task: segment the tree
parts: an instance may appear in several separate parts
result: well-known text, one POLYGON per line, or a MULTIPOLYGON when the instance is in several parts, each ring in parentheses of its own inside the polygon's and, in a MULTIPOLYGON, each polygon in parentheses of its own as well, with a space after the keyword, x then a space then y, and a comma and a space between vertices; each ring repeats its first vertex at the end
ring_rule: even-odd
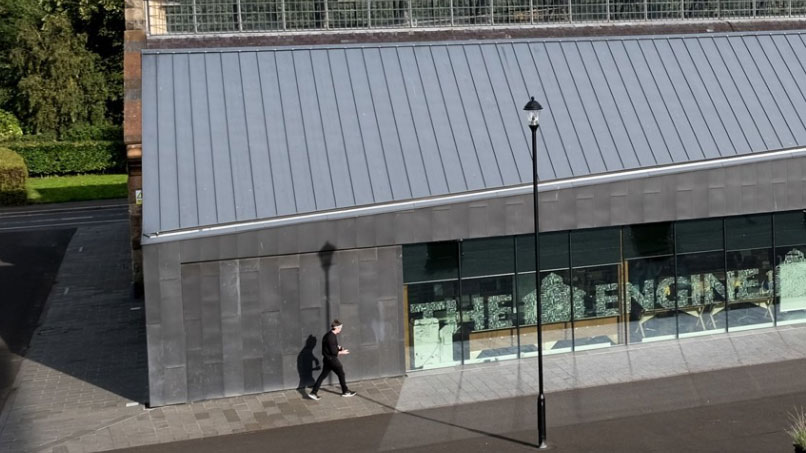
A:
POLYGON ((101 68, 99 56, 86 48, 87 36, 75 32, 66 14, 56 12, 46 15, 38 28, 27 24, 21 27, 16 47, 10 53, 10 68, 20 75, 14 96, 15 111, 28 130, 33 133, 50 132, 63 133, 76 123, 98 124, 104 122, 106 114, 106 102, 109 97, 106 80, 101 68))
POLYGON ((44 14, 37 0, 0 0, 0 109, 12 110, 12 94, 21 76, 11 69, 10 56, 12 49, 16 47, 17 38, 20 33, 21 28, 28 26, 35 26, 44 14))

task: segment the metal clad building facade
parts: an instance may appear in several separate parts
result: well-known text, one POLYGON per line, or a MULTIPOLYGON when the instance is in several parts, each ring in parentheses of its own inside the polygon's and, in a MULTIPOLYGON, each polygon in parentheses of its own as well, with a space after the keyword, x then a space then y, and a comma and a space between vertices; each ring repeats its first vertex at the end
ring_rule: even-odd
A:
POLYGON ((530 141, 519 110, 532 94, 544 105, 539 136, 541 231, 574 230, 804 209, 806 123, 806 38, 801 32, 614 39, 223 50, 146 51, 143 55, 143 236, 151 405, 298 387, 310 379, 301 362, 309 335, 320 338, 332 317, 348 325, 341 341, 352 350, 347 377, 354 379, 399 375, 414 367, 406 359, 408 335, 402 245, 532 233, 530 141))

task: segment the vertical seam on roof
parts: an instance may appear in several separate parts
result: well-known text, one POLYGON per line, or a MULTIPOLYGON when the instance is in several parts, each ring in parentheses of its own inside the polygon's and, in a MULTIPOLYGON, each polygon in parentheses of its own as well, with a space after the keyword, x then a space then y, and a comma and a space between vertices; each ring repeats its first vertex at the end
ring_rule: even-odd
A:
POLYGON ((392 199, 397 199, 395 195, 395 186, 392 181, 389 165, 386 153, 386 148, 384 144, 383 133, 380 126, 377 115, 377 110, 375 102, 375 97, 373 93, 372 84, 367 66, 365 49, 360 49, 361 60, 365 77, 367 82, 367 87, 370 97, 370 101, 372 109, 372 117, 374 118, 376 127, 378 132, 378 136, 381 154, 386 172, 385 173, 390 190, 390 195, 392 199))
MULTIPOLYGON (((570 124, 579 147, 579 151, 588 174, 592 171, 579 137, 576 126, 575 127, 566 97, 551 58, 549 55, 549 51, 547 45, 542 44, 546 51, 546 59, 549 65, 550 69, 557 84, 559 94, 565 109, 570 124)), ((574 168, 569 159, 569 163, 572 174, 575 174, 574 168)), ((570 147, 564 150, 567 158, 568 156, 570 147)), ((560 49, 564 61, 566 57, 562 53, 562 49, 560 49)), ((534 54, 531 55, 534 61, 534 54)), ((555 43, 556 44, 561 47, 561 44, 555 43)), ((567 67, 567 61, 565 61, 566 65, 567 67)), ((570 68, 568 68, 569 72, 570 74, 570 68)), ((536 62, 535 65, 537 67, 536 62)))
MULTIPOLYGON (((297 212, 299 211, 296 195, 294 176, 289 147, 288 134, 288 127, 286 126, 285 109, 283 103, 283 92, 280 80, 278 64, 276 57, 276 52, 272 52, 272 56, 274 60, 274 65, 277 82, 277 88, 279 97, 281 114, 282 118, 285 149, 285 155, 288 161, 289 175, 291 180, 289 185, 291 188, 292 194, 292 198, 294 202, 294 211, 297 212)), ((293 54, 292 56, 292 62, 293 60, 293 54)))
POLYGON ((348 174, 348 178, 350 182, 350 190, 354 205, 356 202, 355 189, 351 173, 352 172, 346 141, 344 134, 344 127, 341 118, 339 103, 335 87, 334 78, 332 70, 331 54, 331 50, 325 50, 325 54, 327 55, 328 65, 328 72, 330 75, 330 83, 333 88, 332 92, 336 109, 336 113, 335 117, 338 122, 339 132, 341 136, 342 144, 344 152, 345 164, 348 174))
MULTIPOLYGON (((154 95, 156 99, 155 112, 156 139, 155 144, 156 152, 154 156, 154 161, 157 168, 157 174, 156 181, 157 185, 155 194, 160 194, 160 181, 161 167, 159 159, 160 154, 159 125, 160 125, 159 116, 159 73, 160 59, 156 56, 154 59, 154 95)), ((165 229, 162 223, 162 204, 160 200, 156 200, 157 210, 157 224, 161 229, 165 229)))
MULTIPOLYGON (((659 122, 652 105, 648 98, 646 90, 639 74, 623 40, 622 41, 622 45, 623 45, 631 68, 636 77, 637 84, 641 92, 642 98, 647 105, 649 111, 652 117, 653 122, 658 131, 670 160, 670 162, 676 162, 669 145, 665 136, 664 131, 659 122)), ((650 66, 649 65, 637 40, 628 40, 635 42, 647 67, 650 66)), ((650 71, 650 76, 654 82, 654 78, 650 71)))
MULTIPOLYGON (((517 102, 511 86, 505 65, 501 56, 502 49, 503 45, 495 45, 496 53, 506 83, 506 87, 512 101, 511 106, 515 109, 516 117, 520 118, 521 113, 517 108, 517 102)), ((517 158, 515 155, 515 145, 511 142, 508 132, 507 137, 510 144, 511 150, 516 166, 516 170, 518 173, 518 177, 521 182, 525 182, 521 176, 517 158)), ((519 123, 518 127, 521 131, 521 135, 524 139, 524 149, 528 149, 529 145, 526 129, 519 123)), ((513 57, 517 60, 517 56, 515 54, 513 46, 513 57)), ((503 114, 500 110, 500 104, 499 106, 499 112, 503 120, 503 114)), ((552 165, 552 173, 555 174, 553 169, 552 165)))
MULTIPOLYGON (((484 122, 487 140, 490 146, 490 152, 494 159, 502 186, 504 183, 504 178, 500 163, 493 143, 490 131, 490 127, 485 110, 482 106, 481 96, 472 71, 466 49, 469 46, 460 46, 464 55, 465 61, 468 65, 468 73, 481 111, 482 121, 484 122)), ((479 151, 477 148, 477 158, 479 151)), ((483 60, 483 54, 482 56, 482 62, 483 60)))
MULTIPOLYGON (((631 111, 636 117, 638 130, 640 130, 640 134, 648 146, 648 150, 653 160, 652 164, 657 164, 657 159, 647 136, 629 92, 619 66, 616 60, 609 42, 603 40, 602 42, 616 70, 615 77, 618 81, 623 89, 629 102, 629 107, 631 111)), ((626 134, 629 140, 639 167, 645 165, 642 161, 642 157, 638 154, 637 147, 632 138, 632 134, 626 125, 627 123, 622 112, 621 106, 626 104, 623 102, 617 102, 612 90, 611 81, 602 65, 599 52, 595 52, 597 57, 597 61, 601 68, 605 79, 607 82, 609 91, 617 110, 626 134)))
MULTIPOLYGON (((705 59, 712 71, 717 84, 720 88, 735 119, 738 126, 746 140, 750 151, 754 150, 745 132, 745 128, 742 126, 730 100, 724 90, 723 84, 717 75, 710 58, 705 57, 705 59)), ((723 65, 731 78, 731 82, 736 86, 735 82, 725 64, 720 51, 714 42, 713 38, 710 38, 718 55, 723 65)), ((700 39, 695 41, 702 47, 700 39)), ((705 56, 705 52, 703 48, 703 53, 705 56)), ((760 137, 763 143, 763 137, 760 137)), ((746 104, 744 104, 746 109, 746 104)))
MULTIPOLYGON (((346 67, 346 71, 348 78, 348 82, 350 86, 350 92, 353 102, 353 109, 355 113, 356 121, 361 139, 361 146, 364 157, 364 161, 367 171, 367 175, 370 186, 372 198, 374 202, 377 202, 374 190, 373 178, 369 168, 369 165, 362 126, 361 125, 360 116, 358 112, 355 96, 355 91, 352 79, 349 60, 345 49, 342 49, 346 67)), ((391 186, 390 191, 391 193, 391 186)))
POLYGON ((199 188, 197 172, 195 146, 194 119, 192 99, 193 99, 193 93, 190 72, 190 55, 188 55, 186 60, 188 69, 188 77, 187 82, 189 98, 190 123, 191 137, 191 150, 193 150, 193 154, 192 165, 194 181, 194 193, 196 209, 196 224, 201 223, 200 218, 200 209, 198 197, 198 190, 199 188))
MULTIPOLYGON (((677 54, 671 44, 671 39, 667 40, 671 54, 675 61, 676 65, 679 69, 683 80, 697 108, 698 113, 703 120, 705 120, 705 116, 700 105, 699 99, 694 93, 692 89, 686 73, 682 68, 682 66, 677 54)), ((703 155, 707 158, 709 157, 705 155, 705 150, 694 128, 689 115, 686 113, 686 117, 703 155)), ((707 121, 702 121, 709 134, 713 143, 716 145, 717 141, 707 121)), ((685 113, 685 108, 682 103, 678 91, 673 85, 674 90, 677 96, 678 100, 685 113)), ((684 50, 688 53, 688 48, 682 42, 684 50)), ((719 149, 716 149, 717 154, 721 155, 719 149)), ((666 69, 667 75, 671 79, 668 73, 668 69, 666 69)), ((665 62, 661 59, 665 68, 665 62)), ((721 124, 721 117, 718 118, 721 124)))
MULTIPOLYGON (((779 46, 775 42, 771 37, 771 39, 773 46, 781 59, 784 63, 791 78, 795 83, 801 96, 806 104, 806 93, 804 93, 802 85, 798 83, 791 69, 787 60, 782 54, 779 46)), ((800 119, 802 127, 806 130, 806 121, 799 110, 795 109, 800 119)), ((783 39, 790 48, 795 58, 798 58, 791 43, 787 37, 783 37, 783 39)), ((802 71, 806 72, 806 69, 798 59, 798 63, 802 71)), ((787 96, 789 96, 789 92, 785 90, 787 92, 787 96)), ((791 96, 790 101, 791 103, 791 96)), ((793 107, 794 109, 794 102, 793 107)))
POLYGON ((467 176, 461 156, 459 152, 459 147, 456 141, 456 136, 450 116, 450 110, 447 105, 445 99, 444 91, 442 87, 442 82, 437 69, 433 53, 433 46, 427 46, 428 51, 431 56, 431 61, 439 88, 440 92, 440 97, 448 119, 448 123, 451 133, 451 137, 454 143, 454 148, 456 151, 456 156, 460 166, 460 172, 462 176, 464 184, 464 189, 468 190, 469 186, 468 185, 467 176))
MULTIPOLYGON (((725 92, 723 85, 714 69, 711 59, 707 56, 701 40, 694 40, 701 50, 705 61, 706 62, 721 93, 727 104, 734 119, 742 134, 749 149, 752 151, 752 147, 746 134, 743 127, 741 125, 731 102, 730 102, 729 98, 725 92)), ((731 137, 733 136, 726 128, 726 133, 731 137)), ((695 66, 699 74, 699 69, 695 66)), ((710 98, 710 88, 708 91, 710 98)), ((719 112, 719 111, 715 105, 715 109, 719 112)), ((738 148, 735 153, 739 153, 738 148)))
MULTIPOLYGON (((689 40, 680 38, 680 40, 685 51, 692 63, 693 68, 708 97, 709 102, 716 114, 723 131, 728 138, 729 142, 733 148, 733 155, 739 154, 739 150, 734 142, 734 137, 728 130, 720 110, 714 101, 713 97, 707 83, 700 70, 699 66, 694 60, 688 44, 689 40)), ((712 128, 706 120, 706 126, 711 134, 714 143, 717 147, 717 155, 724 156, 722 149, 713 134, 712 128)), ((723 91, 716 75, 711 67, 711 72, 720 88, 724 97, 725 95, 723 91)), ((703 57, 707 60, 705 53, 698 41, 694 40, 702 52, 703 57)), ((699 109, 700 105, 699 98, 695 95, 694 97, 699 109)), ((683 71, 684 78, 688 81, 685 71, 683 71)), ((704 119, 706 115, 701 111, 701 113, 704 119)), ((749 144, 745 136, 745 141, 749 144)))
MULTIPOLYGON (((392 115, 393 124, 399 147, 401 160, 402 160, 409 192, 409 196, 414 196, 412 189, 411 177, 401 139, 400 138, 400 132, 397 119, 397 115, 391 99, 391 95, 389 89, 389 81, 386 75, 386 70, 381 51, 378 48, 378 57, 380 64, 384 82, 384 86, 392 115)), ((373 108, 380 133, 380 124, 377 119, 377 109, 373 108)), ((426 179, 427 188, 428 186, 427 177, 426 179)), ((373 106, 374 104, 374 94, 373 96, 373 106)), ((397 53, 396 48, 393 52, 397 53)), ((430 195, 430 188, 428 192, 430 195)))
MULTIPOLYGON (((769 123, 772 130, 778 143, 777 146, 779 148, 783 146, 783 142, 767 112, 765 107, 759 96, 754 84, 749 77, 734 46, 733 40, 729 38, 725 38, 726 41, 734 57, 737 62, 742 74, 746 80, 752 91, 752 93, 760 108, 761 112, 769 123)), ((752 120, 762 139, 766 148, 770 148, 765 139, 761 129, 756 121, 754 116, 746 102, 743 102, 744 106, 752 120)), ((736 82, 731 72, 731 78, 736 82)))
MULTIPOLYGON (((606 129, 611 142, 613 144, 615 153, 618 159, 621 168, 626 168, 624 161, 616 143, 609 120, 610 116, 605 113, 600 97, 599 90, 595 89, 591 80, 591 72, 586 61, 582 56, 577 43, 577 51, 579 54, 582 65, 588 75, 588 80, 591 85, 591 90, 595 97, 599 113, 604 120, 606 129)), ((606 77, 600 63, 598 54, 591 41, 586 43, 590 45, 591 51, 596 58, 596 62, 602 75, 603 79, 607 85, 608 91, 611 94, 609 82, 606 77)), ((635 152, 631 139, 628 133, 626 133, 632 151, 635 152)), ((619 110, 619 118, 623 121, 619 110)), ((638 159, 636 155, 636 163, 638 159)))
MULTIPOLYGON (((596 144, 597 151, 602 161, 604 167, 607 171, 611 170, 608 165, 608 161, 602 153, 602 146, 596 133, 591 125, 592 123, 588 110, 585 104, 585 100, 580 91, 579 85, 573 71, 568 63, 565 46, 560 45, 560 49, 569 71, 573 85, 579 99, 580 104, 588 126, 596 144)), ((591 78, 586 66, 582 60, 579 50, 578 42, 573 42, 576 53, 582 63, 582 68, 585 72, 585 78, 590 83, 591 78)), ((624 167, 619 155, 620 167, 624 167)), ((591 85, 591 91, 595 93, 593 86, 591 85)), ((595 100, 598 106, 598 99, 595 100)))
MULTIPOLYGON (((478 166, 480 175, 482 179, 482 185, 486 187, 487 183, 478 153, 478 151, 467 115, 464 115, 464 119, 468 129, 468 135, 473 146, 473 150, 478 166)), ((446 51, 450 65, 451 72, 454 80, 461 105, 463 111, 467 111, 456 74, 453 62, 451 58, 450 51, 446 47, 446 51)), ((460 155, 460 161, 461 159, 461 153, 460 155)))
MULTIPOLYGON (((414 134, 417 141, 420 160, 423 166, 424 176, 426 180, 428 193, 433 195, 431 188, 430 180, 427 168, 423 154, 423 148, 417 126, 415 121, 410 99, 408 92, 408 85, 407 85, 402 63, 400 59, 400 50, 395 48, 395 54, 401 73, 401 78, 403 85, 403 93, 407 103, 409 116, 411 120, 414 131, 414 134)), ((441 162, 441 154, 437 145, 437 153, 439 156, 441 162)), ((445 176, 446 188, 448 187, 447 180, 445 176)), ((416 57, 412 51, 412 56, 414 56, 416 61, 416 57)), ((443 174, 444 172, 444 165, 440 165, 443 167, 443 174)), ((423 94, 423 99, 425 100, 424 92, 423 94)), ((427 101, 425 103, 427 106, 427 101)))
MULTIPOLYGON (((512 163, 515 170, 515 175, 518 181, 521 180, 516 157, 514 153, 514 149, 506 125, 506 121, 501 110, 501 103, 499 100, 495 89, 493 80, 490 74, 489 67, 481 44, 479 46, 480 54, 489 83, 491 92, 495 101, 498 118, 500 119, 502 127, 502 132, 506 139, 509 150, 509 154, 512 159, 512 163)), ((497 54, 498 46, 494 44, 488 44, 496 50, 496 56, 497 54)), ((505 184, 505 181, 502 174, 502 184, 505 184)), ((504 77, 506 80, 506 76, 504 72, 504 77)))
POLYGON ((331 192, 333 200, 333 205, 337 206, 335 187, 333 181, 333 174, 330 159, 330 153, 328 145, 329 141, 325 135, 324 118, 322 114, 322 106, 319 100, 319 96, 315 70, 313 70, 314 66, 312 58, 312 50, 307 52, 311 66, 311 74, 313 82, 314 93, 321 126, 322 126, 322 137, 328 171, 328 178, 330 182, 331 192))
MULTIPOLYGON (((649 70, 649 74, 656 86, 655 87, 662 102, 663 107, 674 129, 676 135, 687 161, 692 160, 681 134, 680 130, 669 108, 669 104, 660 89, 661 85, 652 68, 652 65, 650 65, 644 48, 638 43, 639 50, 649 70)), ((657 39, 647 40, 653 47, 657 56, 661 63, 663 71, 670 83, 670 87, 674 93, 675 97, 683 112, 685 113, 676 91, 666 70, 665 65, 658 51, 656 43, 657 39)), ((697 141, 697 144, 700 149, 700 153, 704 158, 704 154, 698 140, 692 129, 692 133, 697 141)))
POLYGON ((260 66, 260 61, 256 52, 256 65, 258 69, 258 81, 260 92, 261 109, 264 116, 263 120, 264 124, 264 136, 266 143, 268 161, 269 165, 270 187, 272 195, 273 209, 273 214, 277 215, 277 203, 275 187, 274 168, 272 164, 271 150, 271 146, 269 138, 269 116, 266 111, 266 105, 263 92, 264 88, 263 89, 262 72, 260 66))
POLYGON ((250 141, 249 128, 249 118, 246 109, 246 94, 244 90, 243 72, 241 62, 242 52, 237 52, 238 60, 238 69, 241 88, 241 92, 243 99, 243 109, 244 119, 245 137, 248 156, 250 177, 252 190, 253 203, 255 210, 255 216, 257 216, 258 210, 256 195, 257 188, 256 188, 254 176, 254 167, 252 159, 252 149, 250 141))
MULTIPOLYGON (((762 50, 762 54, 768 66, 771 67, 771 63, 758 38, 758 35, 741 39, 756 69, 756 72, 760 75, 766 89, 779 114, 783 120, 792 138, 794 145, 796 139, 793 130, 790 126, 788 117, 781 108, 779 101, 770 88, 770 83, 762 74, 758 64, 755 59, 754 56, 746 42, 747 39, 754 38, 758 46, 758 48, 762 50)), ((783 88, 777 71, 772 71, 776 81, 781 88, 790 104, 798 116, 800 115, 792 104, 788 92, 783 88)), ((784 146, 783 140, 780 145, 784 146)))
MULTIPOLYGON (((544 96, 547 109, 550 107, 549 101, 545 92, 545 88, 532 51, 530 43, 523 43, 532 62, 538 79, 538 83, 544 96)), ((545 149, 545 153, 548 159, 554 177, 557 177, 557 171, 553 161, 552 155, 549 150, 545 136, 545 134, 539 134, 538 140, 542 141, 543 147, 540 149, 545 149)), ((527 94, 531 97, 523 68, 519 59, 513 43, 512 42, 513 54, 518 65, 522 83, 527 94)), ((563 148, 562 153, 568 164, 570 173, 574 173, 567 156, 561 134, 558 133, 560 143, 563 148)), ((536 159, 537 156, 531 156, 530 142, 530 138, 526 132, 527 128, 522 128, 527 148, 532 159, 536 159)), ((554 116, 552 112, 552 117, 554 116)))
POLYGON ((173 139, 174 143, 173 150, 175 169, 174 179, 175 183, 177 207, 176 212, 177 220, 176 225, 182 226, 181 218, 182 208, 181 209, 180 186, 181 182, 179 176, 179 158, 177 137, 176 128, 176 77, 175 58, 171 55, 171 74, 172 112, 173 116, 172 120, 173 130, 173 139))
POLYGON ((310 147, 306 131, 305 115, 302 110, 303 110, 302 99, 299 86, 296 59, 298 52, 294 52, 290 54, 294 76, 295 90, 297 94, 297 99, 300 110, 300 124, 302 128, 302 133, 304 144, 308 172, 310 179, 310 187, 313 198, 315 209, 319 209, 315 184, 315 180, 313 174, 310 153, 310 147))
MULTIPOLYGON (((610 53, 616 70, 630 102, 630 106, 638 121, 638 125, 645 142, 647 143, 649 151, 652 157, 652 165, 656 165, 659 164, 658 158, 653 147, 652 142, 648 136, 641 117, 636 108, 635 103, 622 73, 621 67, 616 61, 610 42, 606 42, 608 50, 610 53)), ((623 46, 623 41, 618 41, 622 46, 625 55, 628 60, 631 60, 624 45, 623 46)), ((634 67, 632 72, 635 72, 634 67)), ((641 160, 639 157, 639 164, 641 160)))
MULTIPOLYGON (((545 85, 542 80, 542 76, 538 68, 532 48, 532 43, 526 43, 526 49, 533 64, 534 70, 538 80, 538 84, 545 96, 546 109, 550 109, 550 102, 546 90, 545 85)), ((561 151, 568 165, 569 172, 573 175, 573 169, 568 155, 563 137, 563 134, 559 133, 559 127, 557 127, 558 133, 558 137, 562 149, 561 151)), ((549 149, 546 139, 543 137, 542 142, 545 152, 553 169, 556 169, 553 163, 552 154, 549 149)), ((525 88, 528 92, 528 85, 526 81, 526 76, 521 66, 520 60, 516 55, 516 59, 521 69, 521 74, 525 88)), ((556 118, 553 112, 551 114, 552 118, 556 118)), ((536 159, 536 155, 531 158, 536 159)), ((555 178, 557 174, 555 170, 555 178)), ((555 120, 555 126, 557 123, 555 120)), ((544 134, 540 134, 542 137, 544 134)))
POLYGON ((210 86, 208 82, 207 69, 207 55, 203 55, 205 88, 205 99, 208 123, 208 131, 210 147, 210 163, 212 171, 213 181, 212 180, 214 206, 215 210, 215 217, 217 222, 222 221, 219 217, 218 206, 216 176, 216 169, 213 146, 212 134, 213 129, 210 111, 209 90, 210 86))
POLYGON ((224 80, 223 61, 222 53, 218 53, 221 71, 222 93, 222 97, 224 101, 224 110, 223 112, 225 121, 226 143, 227 143, 228 161, 230 171, 233 202, 234 214, 235 219, 238 219, 238 208, 236 195, 235 176, 233 172, 233 162, 229 128, 229 119, 227 109, 226 85, 224 80))
MULTIPOLYGON (((433 115, 430 108, 430 102, 428 101, 425 89, 425 85, 422 79, 422 73, 417 55, 413 48, 412 50, 412 54, 417 70, 417 75, 420 82, 420 86, 422 87, 423 101, 427 110, 431 127, 434 138, 434 142, 436 146, 439 159, 445 181, 445 185, 449 192, 451 191, 451 185, 447 173, 443 156, 443 154, 436 131, 433 120, 433 115)), ((421 157, 422 155, 422 148, 421 150, 421 157)))

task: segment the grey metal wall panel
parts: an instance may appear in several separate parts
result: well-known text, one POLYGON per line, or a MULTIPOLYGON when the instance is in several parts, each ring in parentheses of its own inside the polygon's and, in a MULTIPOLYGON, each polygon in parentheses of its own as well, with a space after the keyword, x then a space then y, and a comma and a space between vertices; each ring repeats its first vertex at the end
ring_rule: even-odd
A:
POLYGON ((217 210, 216 187, 214 177, 212 145, 211 138, 210 115, 207 91, 207 80, 205 68, 205 55, 194 54, 189 56, 189 87, 190 91, 193 162, 195 171, 195 185, 198 220, 201 225, 213 224, 217 222, 217 210))
POLYGON ((263 351, 262 372, 262 380, 265 391, 282 389, 284 383, 282 365, 282 354, 277 346, 280 342, 281 321, 279 312, 265 312, 260 316, 261 324, 261 331, 265 347, 263 351))
MULTIPOLYGON (((244 393, 244 385, 243 342, 241 332, 242 328, 241 323, 241 316, 222 316, 221 322, 222 330, 223 356, 223 372, 224 394, 227 396, 236 396, 244 393)), ((222 304, 224 303, 222 293, 222 304)))
POLYGON ((158 157, 159 153, 158 142, 154 139, 157 135, 160 127, 158 111, 159 104, 158 99, 157 64, 157 55, 142 55, 142 117, 141 121, 142 127, 144 153, 142 159, 143 168, 148 168, 142 175, 143 189, 143 232, 150 232, 163 230, 160 224, 160 215, 159 164, 158 157))
POLYGON ((797 63, 788 61, 783 56, 787 49, 780 49, 776 46, 772 36, 758 36, 756 41, 749 45, 754 56, 763 63, 758 67, 765 77, 772 79, 771 86, 774 98, 777 99, 795 137, 795 142, 803 142, 806 138, 806 98, 794 78, 792 63, 797 63), (781 68, 777 71, 773 68, 781 68))
POLYGON ((226 129, 227 122, 226 113, 226 104, 224 92, 224 82, 222 68, 221 54, 206 54, 205 67, 207 82, 208 109, 210 116, 211 140, 213 164, 213 178, 215 187, 217 214, 217 222, 228 222, 236 220, 235 200, 232 171, 230 157, 230 144, 228 140, 226 129))
POLYGON ((191 89, 189 70, 189 55, 177 55, 173 62, 174 95, 176 100, 175 118, 176 130, 176 151, 177 173, 175 183, 178 187, 178 214, 180 227, 195 226, 199 225, 198 207, 196 187, 195 155, 193 137, 191 89), (182 181, 194 181, 194 184, 186 184, 182 181))
POLYGON ((159 324, 146 324, 148 364, 149 402, 153 406, 171 403, 164 398, 164 380, 165 366, 163 360, 162 326, 159 324))
POLYGON ((299 296, 300 292, 299 271, 298 267, 290 268, 280 267, 279 274, 281 301, 280 317, 281 321, 281 330, 280 343, 278 346, 284 355, 289 354, 296 353, 296 345, 298 341, 299 309, 299 296))
POLYGON ((299 277, 301 281, 299 299, 299 309, 314 308, 319 308, 323 306, 323 302, 322 295, 324 290, 325 280, 325 266, 319 256, 314 254, 307 254, 301 257, 300 262, 299 277))
POLYGON ((170 403, 183 402, 188 400, 187 385, 187 376, 186 365, 166 367, 164 373, 164 380, 163 395, 166 402, 170 403))
MULTIPOLYGON (((175 229, 180 227, 179 220, 178 167, 176 151, 177 145, 176 128, 159 127, 156 131, 158 172, 158 183, 157 187, 161 201, 159 217, 162 227, 168 229, 175 229)), ((157 82, 161 88, 160 95, 166 99, 174 99, 175 86, 173 66, 174 60, 170 55, 157 55, 156 70, 157 82)), ((158 121, 167 121, 174 124, 176 120, 175 111, 175 102, 168 102, 162 101, 157 104, 157 114, 158 121)))

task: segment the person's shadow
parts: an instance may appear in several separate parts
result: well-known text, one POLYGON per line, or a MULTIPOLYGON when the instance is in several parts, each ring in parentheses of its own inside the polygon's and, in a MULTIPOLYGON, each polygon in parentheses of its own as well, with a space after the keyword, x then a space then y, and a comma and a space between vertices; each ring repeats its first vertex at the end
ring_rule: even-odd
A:
POLYGON ((319 359, 313 354, 313 350, 317 343, 317 339, 313 335, 309 335, 303 348, 298 355, 297 360, 297 370, 300 378, 297 390, 304 394, 306 388, 311 386, 315 383, 315 379, 313 376, 313 371, 321 369, 319 359))

